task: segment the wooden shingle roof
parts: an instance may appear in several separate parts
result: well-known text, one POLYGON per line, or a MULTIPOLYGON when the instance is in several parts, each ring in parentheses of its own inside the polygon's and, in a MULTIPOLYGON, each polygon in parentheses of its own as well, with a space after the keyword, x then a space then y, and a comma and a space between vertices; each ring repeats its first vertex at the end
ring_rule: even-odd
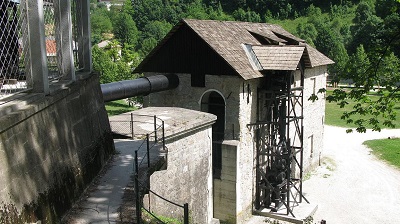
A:
POLYGON ((307 44, 306 46, 306 50, 305 54, 307 58, 308 56, 309 62, 306 59, 306 67, 315 67, 319 66, 324 65, 334 64, 335 62, 320 52, 316 49, 307 44))
MULTIPOLYGON (((255 23, 231 21, 196 20, 190 19, 186 19, 178 23, 164 39, 143 61, 135 70, 135 72, 162 72, 154 68, 150 64, 154 56, 159 61, 160 59, 157 54, 174 34, 183 27, 187 27, 197 35, 214 52, 237 74, 246 80, 263 77, 262 71, 254 68, 243 45, 249 45, 258 51, 260 63, 265 66, 265 70, 277 69, 282 70, 295 70, 302 55, 306 54, 310 67, 314 67, 333 62, 325 56, 316 50, 305 44, 305 41, 291 34, 278 25, 262 23, 255 23), (285 58, 290 58, 290 60, 285 60, 285 58), (264 46, 270 46, 265 49, 264 46), (284 47, 278 46, 283 45, 284 47)), ((193 55, 197 52, 189 52, 193 55)))
POLYGON ((280 45, 276 46, 272 45, 264 45, 260 46, 252 46, 252 49, 260 64, 263 70, 284 70, 291 71, 296 70, 305 48, 305 46, 294 46, 280 45))

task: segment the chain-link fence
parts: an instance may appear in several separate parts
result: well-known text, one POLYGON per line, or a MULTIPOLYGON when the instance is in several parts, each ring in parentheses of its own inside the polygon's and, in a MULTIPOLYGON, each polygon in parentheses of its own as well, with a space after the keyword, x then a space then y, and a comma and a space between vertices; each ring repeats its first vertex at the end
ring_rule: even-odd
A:
MULTIPOLYGON (((30 88, 33 84, 31 74, 31 65, 35 60, 31 61, 30 54, 30 46, 39 40, 30 40, 30 34, 28 30, 30 23, 35 22, 28 19, 27 6, 30 1, 26 0, 0 0, 0 95, 0 99, 11 94, 30 88)), ((78 38, 82 39, 82 28, 79 23, 82 19, 82 3, 77 0, 71 0, 70 9, 72 24, 72 43, 65 43, 64 39, 65 33, 61 35, 61 31, 65 25, 65 18, 60 18, 60 10, 64 10, 61 5, 62 1, 54 0, 44 0, 40 7, 43 7, 43 17, 45 41, 45 52, 42 54, 46 54, 49 81, 54 82, 63 78, 67 73, 61 71, 63 61, 62 57, 67 57, 61 52, 62 48, 61 45, 71 44, 73 54, 75 69, 79 69, 83 66, 79 63, 78 38)))
POLYGON ((60 78, 57 71, 58 70, 57 61, 57 53, 56 32, 56 28, 55 11, 54 4, 53 0, 45 0, 43 6, 44 19, 45 31, 45 37, 47 62, 49 73, 49 80, 52 80, 60 78))
POLYGON ((26 8, 20 6, 20 0, 1 0, 0 3, 0 77, 0 98, 6 95, 26 89, 30 80, 25 74, 25 65, 30 59, 27 55, 26 41, 27 31, 27 25, 26 8))
POLYGON ((80 4, 77 4, 77 1, 82 1, 80 0, 72 0, 71 3, 72 23, 73 47, 73 54, 75 65, 75 69, 78 70, 82 69, 83 67, 82 63, 79 61, 78 42, 79 36, 79 32, 78 19, 79 21, 78 12, 80 12, 81 11, 80 6, 80 4))

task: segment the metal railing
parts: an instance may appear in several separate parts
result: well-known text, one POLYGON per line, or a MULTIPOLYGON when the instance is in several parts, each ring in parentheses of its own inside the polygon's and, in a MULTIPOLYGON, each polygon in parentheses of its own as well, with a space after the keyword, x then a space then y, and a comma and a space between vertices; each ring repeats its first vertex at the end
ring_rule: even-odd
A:
MULTIPOLYGON (((150 215, 159 223, 164 223, 164 222, 143 205, 143 193, 148 193, 150 199, 150 193, 161 199, 173 205, 183 209, 183 224, 189 224, 189 212, 188 203, 181 205, 171 201, 150 189, 150 176, 154 170, 152 170, 150 153, 153 151, 158 149, 158 147, 161 147, 165 153, 167 150, 165 142, 165 125, 164 121, 156 116, 140 115, 135 115, 131 113, 129 121, 110 121, 110 123, 113 133, 117 133, 119 136, 123 136, 135 139, 143 139, 141 144, 135 151, 134 174, 135 199, 136 207, 136 220, 138 224, 142 223, 142 209, 146 211, 150 215), (135 123, 149 124, 153 126, 154 130, 150 133, 135 133, 135 123), (146 150, 145 155, 139 160, 138 152, 141 150, 146 150), (148 117, 153 119, 153 122, 143 121, 142 117, 148 117), (147 165, 144 169, 140 169, 145 162, 147 165)), ((150 201, 149 206, 150 208, 150 201)))
POLYGON ((118 136, 121 138, 144 139, 148 133, 140 132, 135 131, 135 124, 139 123, 142 124, 147 124, 153 126, 153 131, 150 135, 155 142, 158 142, 159 131, 163 132, 160 134, 164 135, 164 130, 163 126, 165 122, 159 118, 155 116, 143 115, 134 115, 132 112, 129 116, 129 120, 124 119, 122 120, 111 120, 110 123, 111 129, 114 135, 118 136), (152 120, 151 122, 142 120, 142 118, 151 118, 152 120))

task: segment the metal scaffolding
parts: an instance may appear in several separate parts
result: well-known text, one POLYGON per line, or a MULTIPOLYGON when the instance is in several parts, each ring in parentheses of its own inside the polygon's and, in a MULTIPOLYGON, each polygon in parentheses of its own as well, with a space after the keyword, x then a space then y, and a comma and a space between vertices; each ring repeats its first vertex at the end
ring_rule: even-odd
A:
POLYGON ((250 125, 254 131, 255 135, 256 155, 256 177, 255 208, 258 210, 262 208, 270 208, 272 212, 277 212, 284 205, 286 209, 286 215, 291 214, 294 218, 293 207, 302 202, 303 199, 308 203, 307 199, 302 195, 303 151, 303 97, 304 75, 303 70, 300 68, 300 79, 297 87, 294 87, 294 76, 295 72, 287 71, 278 71, 270 74, 266 74, 266 81, 263 88, 258 89, 258 109, 257 122, 250 125))

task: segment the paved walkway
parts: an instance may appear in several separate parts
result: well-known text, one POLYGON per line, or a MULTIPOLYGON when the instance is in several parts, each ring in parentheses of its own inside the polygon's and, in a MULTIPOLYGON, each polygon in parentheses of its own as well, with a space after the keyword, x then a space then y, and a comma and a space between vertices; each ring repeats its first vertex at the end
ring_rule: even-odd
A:
MULTIPOLYGON (((82 200, 70 211, 64 219, 65 223, 74 224, 115 223, 125 221, 121 215, 121 207, 124 203, 123 197, 127 190, 133 186, 131 175, 133 174, 134 166, 134 151, 142 144, 143 140, 114 140, 117 153, 109 163, 103 170, 99 176, 88 189, 82 200)), ((150 154, 151 161, 157 161, 162 154, 157 147, 153 149, 150 154)), ((138 156, 139 164, 146 152, 146 148, 142 147, 138 152, 138 156)), ((144 159, 140 167, 147 167, 147 159, 144 159)))
POLYGON ((304 191, 307 198, 313 203, 318 204, 318 209, 314 217, 315 221, 325 220, 330 224, 340 224, 344 223, 359 224, 374 224, 378 223, 391 224, 395 224, 400 223, 400 170, 381 161, 371 154, 370 149, 361 144, 365 141, 371 139, 381 139, 395 136, 400 137, 400 130, 383 130, 380 132, 354 133, 346 134, 344 128, 325 126, 325 143, 323 154, 328 158, 323 161, 322 166, 317 168, 311 175, 310 179, 304 182, 304 191))

